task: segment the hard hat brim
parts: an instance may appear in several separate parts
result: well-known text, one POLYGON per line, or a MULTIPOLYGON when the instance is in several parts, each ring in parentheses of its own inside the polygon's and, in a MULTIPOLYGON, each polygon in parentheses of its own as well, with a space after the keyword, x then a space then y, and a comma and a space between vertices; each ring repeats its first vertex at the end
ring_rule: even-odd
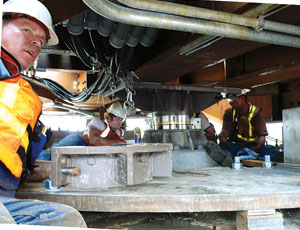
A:
POLYGON ((50 38, 49 39, 45 45, 46 46, 57 45, 59 42, 59 40, 56 34, 52 28, 44 24, 47 28, 49 31, 50 38))

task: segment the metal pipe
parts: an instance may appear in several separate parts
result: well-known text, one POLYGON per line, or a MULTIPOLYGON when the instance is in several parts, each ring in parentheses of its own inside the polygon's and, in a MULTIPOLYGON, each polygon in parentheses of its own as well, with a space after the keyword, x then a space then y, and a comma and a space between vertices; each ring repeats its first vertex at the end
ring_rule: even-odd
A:
POLYGON ((109 19, 102 17, 101 17, 99 21, 98 29, 98 33, 102 36, 105 37, 109 37, 110 34, 114 27, 115 23, 115 22, 109 19))
POLYGON ((70 34, 75 35, 81 35, 84 31, 84 14, 81 14, 69 20, 68 19, 67 25, 67 29, 70 34))
POLYGON ((43 110, 49 108, 58 108, 67 110, 79 113, 87 116, 91 116, 91 117, 95 116, 95 113, 79 109, 77 107, 69 105, 59 104, 54 102, 50 102, 48 103, 44 103, 43 106, 43 110))
POLYGON ((152 45, 155 41, 157 37, 157 35, 159 31, 159 29, 153 28, 147 28, 140 42, 144 47, 148 47, 152 46, 152 45))
POLYGON ((129 28, 130 30, 130 25, 125 24, 121 23, 118 23, 116 27, 114 29, 110 35, 109 42, 114 48, 119 49, 123 48, 126 42, 128 34, 129 28))
POLYGON ((99 20, 100 16, 96 13, 93 11, 91 10, 85 13, 85 19, 84 23, 85 27, 89 30, 97 30, 99 20))
POLYGON ((128 36, 126 44, 130 47, 136 47, 139 43, 146 29, 145 27, 133 26, 135 27, 132 27, 128 34, 128 36))
MULTIPOLYGON (((180 55, 189 55, 214 43, 223 38, 221 37, 217 37, 208 35, 204 35, 199 38, 187 44, 180 48, 180 55)), ((261 4, 243 13, 244 16, 254 17, 258 17, 260 15, 264 15, 269 12, 279 8, 282 8, 282 6, 274 4, 261 4)), ((213 63, 213 65, 215 64, 217 63, 213 63)))
POLYGON ((179 16, 168 15, 159 13, 134 10, 135 9, 126 8, 112 3, 106 0, 83 0, 89 7, 101 15, 115 21, 121 22, 127 24, 173 30, 204 34, 208 34, 216 36, 222 36, 232 38, 266 43, 300 48, 300 38, 293 36, 264 31, 258 33, 248 28, 234 25, 216 22, 208 22, 203 20, 187 18, 179 16))
POLYGON ((264 19, 260 18, 259 19, 241 15, 226 12, 218 11, 202 8, 180 4, 175 3, 158 1, 154 0, 116 0, 126 5, 139 9, 171 14, 183 16, 188 17, 198 18, 215 21, 223 22, 256 28, 258 30, 263 29, 270 30, 278 32, 291 34, 296 35, 300 35, 300 26, 291 25, 282 23, 269 21, 264 19))

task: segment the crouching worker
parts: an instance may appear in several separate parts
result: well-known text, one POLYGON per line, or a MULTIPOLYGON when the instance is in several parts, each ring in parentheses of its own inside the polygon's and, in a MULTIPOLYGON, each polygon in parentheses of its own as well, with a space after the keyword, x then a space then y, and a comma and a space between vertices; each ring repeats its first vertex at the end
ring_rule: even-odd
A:
POLYGON ((228 99, 230 100, 229 104, 230 104, 232 108, 227 109, 224 114, 223 119, 223 125, 222 130, 219 136, 220 144, 219 144, 225 153, 231 157, 238 156, 242 159, 264 159, 264 155, 270 155, 272 160, 275 158, 280 158, 281 153, 277 150, 271 147, 265 145, 265 139, 268 134, 265 120, 262 114, 261 109, 251 104, 247 101, 247 97, 246 93, 241 95, 232 95, 228 99))
MULTIPOLYGON (((109 146, 120 143, 127 143, 123 138, 123 130, 120 128, 126 118, 126 113, 123 107, 120 102, 112 103, 105 114, 105 121, 98 119, 94 119, 89 122, 86 129, 83 134, 84 135, 80 135, 72 134, 67 136, 60 141, 52 145, 52 147, 67 146, 109 146)), ((51 148, 46 148, 48 149, 42 151, 39 156, 37 160, 51 160, 51 148)))
POLYGON ((102 146, 109 146, 120 143, 126 143, 126 141, 122 138, 123 134, 123 130, 121 130, 121 126, 126 118, 126 113, 122 106, 119 102, 115 102, 107 109, 107 113, 105 113, 105 122, 99 119, 95 119, 89 122, 83 136, 87 144, 87 145, 102 146))
POLYGON ((78 227, 86 227, 85 222, 79 212, 72 207, 60 204, 33 200, 14 199, 16 190, 18 188, 21 178, 26 176, 27 169, 31 162, 33 131, 41 111, 41 101, 37 94, 33 91, 29 83, 21 78, 21 71, 26 69, 32 66, 42 47, 57 44, 59 40, 52 28, 52 19, 48 10, 43 4, 36 0, 9 0, 3 6, 3 16, 0 73, 0 111, 1 115, 0 124, 0 223, 11 223, 33 225, 69 226, 78 227))

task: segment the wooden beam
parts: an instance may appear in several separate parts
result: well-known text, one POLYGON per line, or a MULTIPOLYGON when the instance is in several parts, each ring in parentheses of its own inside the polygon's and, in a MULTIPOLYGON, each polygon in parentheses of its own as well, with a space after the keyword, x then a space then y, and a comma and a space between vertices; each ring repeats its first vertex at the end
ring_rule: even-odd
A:
POLYGON ((272 103, 272 95, 262 95, 258 96, 250 96, 248 97, 248 101, 252 104, 260 108, 262 108, 262 114, 265 119, 267 119, 272 120, 273 116, 272 103))
POLYGON ((221 82, 215 85, 222 87, 230 87, 245 88, 249 88, 256 87, 273 83, 281 82, 285 82, 293 80, 300 79, 300 59, 292 62, 281 65, 275 66, 265 69, 247 74, 241 75, 221 82))
POLYGON ((212 45, 202 49, 196 53, 187 56, 185 55, 180 55, 179 52, 180 48, 176 47, 165 52, 155 58, 144 64, 136 71, 141 81, 146 82, 164 82, 175 78, 184 76, 197 70, 198 72, 201 67, 206 67, 218 61, 240 55, 262 46, 265 46, 265 44, 247 41, 238 40, 232 39, 222 39, 212 45))
POLYGON ((201 68, 197 70, 193 73, 191 74, 190 79, 192 84, 209 84, 222 81, 223 80, 225 80, 225 74, 224 63, 222 62, 220 63, 207 68, 201 68))
MULTIPOLYGON (((207 47, 200 49, 189 55, 180 55, 180 47, 174 47, 154 58, 137 69, 138 77, 139 75, 141 81, 156 82, 164 82, 179 77, 191 74, 195 71, 199 71, 199 68, 203 68, 226 59, 232 58, 246 53, 267 45, 262 43, 223 38, 207 47)), ((280 63, 288 63, 288 55, 293 53, 297 56, 300 49, 292 48, 288 49, 277 47, 275 54, 265 57, 264 56, 265 53, 260 53, 260 56, 247 56, 248 59, 245 59, 245 63, 252 63, 252 66, 249 65, 244 68, 245 72, 239 72, 239 75, 259 70, 259 68, 264 68, 275 66, 270 62, 274 59, 280 62, 281 50, 287 50, 284 54, 284 61, 280 63), (254 63, 249 61, 253 57, 254 63), (261 60, 259 63, 254 60, 261 60), (264 62, 269 64, 264 66, 264 62)), ((298 24, 300 17, 298 12, 300 8, 296 6, 291 6, 277 13, 267 19, 293 24, 298 24)), ((272 50, 276 46, 272 46, 268 49, 272 50)))
POLYGON ((231 107, 230 106, 228 100, 224 99, 209 107, 204 110, 203 111, 208 118, 213 120, 221 124, 222 124, 223 116, 226 109, 231 107))
MULTIPOLYGON (((244 166, 253 167, 263 167, 263 162, 265 161, 259 160, 241 160, 241 164, 242 162, 244 166)), ((277 162, 272 162, 274 167, 275 166, 277 165, 277 162)))

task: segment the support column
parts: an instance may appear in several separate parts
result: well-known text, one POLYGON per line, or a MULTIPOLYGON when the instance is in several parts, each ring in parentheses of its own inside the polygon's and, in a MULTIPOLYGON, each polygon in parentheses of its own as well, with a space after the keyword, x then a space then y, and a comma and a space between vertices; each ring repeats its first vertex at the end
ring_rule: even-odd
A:
POLYGON ((243 211, 237 212, 236 217, 236 222, 237 230, 284 230, 283 221, 283 217, 281 213, 272 209, 270 210, 253 210, 243 211))

